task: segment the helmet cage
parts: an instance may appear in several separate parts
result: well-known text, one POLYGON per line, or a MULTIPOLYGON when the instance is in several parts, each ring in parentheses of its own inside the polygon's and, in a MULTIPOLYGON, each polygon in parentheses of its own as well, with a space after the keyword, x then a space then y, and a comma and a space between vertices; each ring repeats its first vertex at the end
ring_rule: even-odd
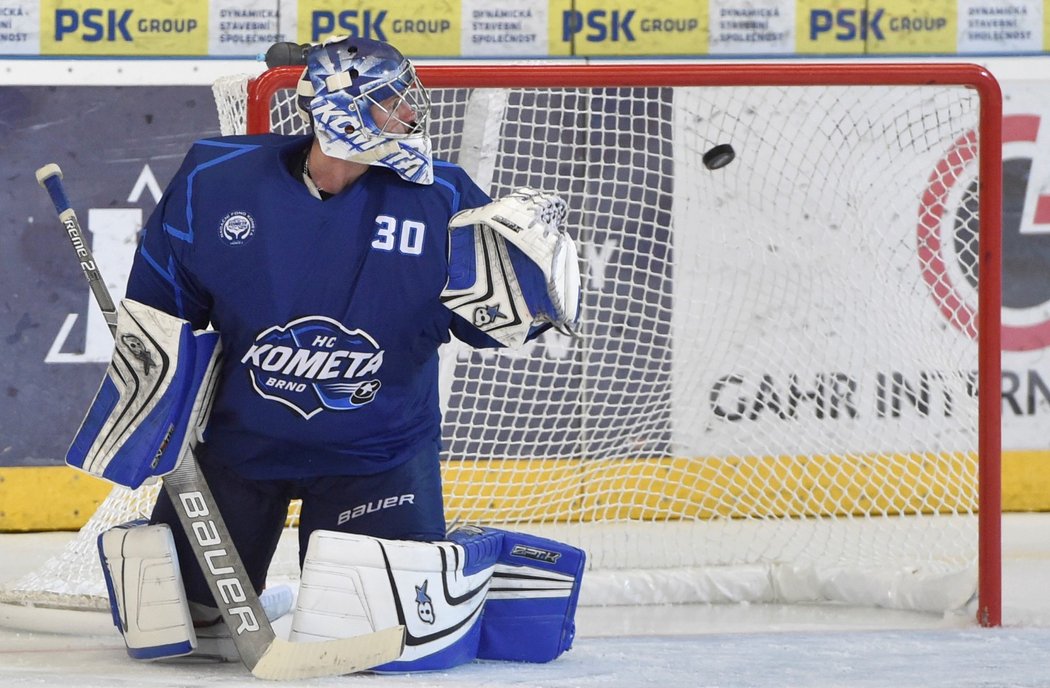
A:
POLYGON ((431 108, 430 95, 417 78, 414 67, 406 60, 397 76, 386 82, 375 81, 362 87, 355 103, 363 126, 372 134, 392 139, 402 138, 426 131, 431 108), (402 113, 408 113, 409 119, 402 119, 402 113), (383 123, 378 125, 377 119, 379 115, 383 123))
POLYGON ((432 182, 431 144, 426 129, 431 107, 430 95, 418 79, 413 64, 389 44, 367 39, 350 39, 343 37, 312 48, 307 55, 307 64, 297 88, 299 112, 309 122, 326 155, 373 165, 390 167, 407 180, 423 184, 432 182))

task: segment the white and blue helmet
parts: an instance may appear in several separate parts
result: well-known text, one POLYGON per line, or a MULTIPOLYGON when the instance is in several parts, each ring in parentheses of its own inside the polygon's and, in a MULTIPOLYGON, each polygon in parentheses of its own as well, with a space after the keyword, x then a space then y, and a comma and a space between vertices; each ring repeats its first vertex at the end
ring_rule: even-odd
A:
POLYGON ((426 130, 431 105, 429 94, 419 81, 412 63, 390 44, 368 39, 343 36, 312 47, 306 53, 306 66, 297 89, 299 112, 312 127, 323 152, 331 157, 390 168, 407 181, 430 185, 433 180, 431 142, 426 130), (411 122, 401 117, 405 104, 411 109, 411 122))

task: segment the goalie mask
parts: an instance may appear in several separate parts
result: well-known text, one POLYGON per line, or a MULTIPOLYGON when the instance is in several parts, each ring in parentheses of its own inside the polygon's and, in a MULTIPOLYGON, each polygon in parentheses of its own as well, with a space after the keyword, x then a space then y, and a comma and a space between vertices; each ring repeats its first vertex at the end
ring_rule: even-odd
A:
POLYGON ((322 151, 329 156, 359 163, 389 167, 405 180, 421 184, 430 184, 433 180, 431 141, 425 130, 430 110, 429 94, 419 81, 412 63, 392 46, 382 42, 361 38, 339 37, 309 49, 306 56, 307 66, 300 79, 297 91, 297 102, 300 114, 312 127, 322 151))

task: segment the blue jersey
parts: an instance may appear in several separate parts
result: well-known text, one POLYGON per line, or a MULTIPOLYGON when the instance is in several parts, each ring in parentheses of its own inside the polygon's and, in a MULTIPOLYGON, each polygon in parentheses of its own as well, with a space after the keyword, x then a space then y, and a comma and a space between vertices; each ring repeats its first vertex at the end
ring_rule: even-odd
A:
POLYGON ((397 465, 440 440, 437 349, 451 334, 475 346, 497 346, 496 342, 447 310, 438 298, 448 279, 448 222, 454 213, 491 201, 459 167, 435 160, 435 183, 425 187, 402 180, 394 172, 374 166, 342 193, 322 201, 310 194, 296 169, 312 138, 265 135, 209 139, 195 144, 145 227, 127 289, 128 297, 190 321, 198 330, 212 324, 220 333, 224 352, 221 380, 201 455, 250 478, 298 478, 375 473, 397 465))

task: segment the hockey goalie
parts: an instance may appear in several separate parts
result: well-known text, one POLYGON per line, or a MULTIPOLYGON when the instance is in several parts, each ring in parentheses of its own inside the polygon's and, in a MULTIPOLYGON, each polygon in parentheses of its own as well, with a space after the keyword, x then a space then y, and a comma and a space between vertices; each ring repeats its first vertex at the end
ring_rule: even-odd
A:
MULTIPOLYGON (((493 528, 465 527, 446 533, 440 467, 441 420, 438 399, 438 347, 453 336, 475 347, 517 347, 553 328, 569 337, 577 332, 582 294, 576 246, 566 230, 566 205, 552 194, 524 187, 493 201, 457 166, 432 158, 426 129, 430 100, 410 61, 386 43, 359 38, 339 38, 309 48, 298 92, 300 108, 313 133, 303 136, 246 136, 201 140, 194 145, 143 230, 118 320, 113 362, 66 459, 70 464, 130 487, 173 471, 191 450, 243 563, 246 584, 261 594, 291 500, 301 499, 299 530, 301 585, 292 620, 291 639, 299 642, 352 637, 398 626, 406 628, 403 655, 380 670, 403 671, 445 668, 476 659, 545 662, 570 648, 585 553, 564 543, 493 528)), ((148 519, 103 532, 98 542, 114 616, 133 658, 229 657, 222 636, 238 632, 198 562, 209 533, 187 532, 166 489, 148 519)))

